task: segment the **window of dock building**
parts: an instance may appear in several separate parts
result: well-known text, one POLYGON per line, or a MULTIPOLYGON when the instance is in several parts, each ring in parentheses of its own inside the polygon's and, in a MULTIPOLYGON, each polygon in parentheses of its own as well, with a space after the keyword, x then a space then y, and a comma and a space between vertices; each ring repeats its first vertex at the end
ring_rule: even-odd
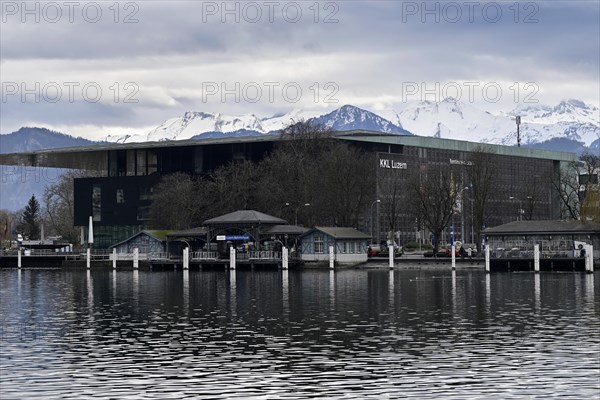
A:
POLYGON ((347 241, 346 243, 345 241, 341 243, 341 253, 347 253, 347 241))
POLYGON ((101 221, 101 189, 100 185, 93 185, 92 190, 92 217, 93 221, 101 221))
POLYGON ((319 235, 315 235, 314 239, 315 253, 316 254, 323 254, 324 252, 324 243, 323 236, 319 235))

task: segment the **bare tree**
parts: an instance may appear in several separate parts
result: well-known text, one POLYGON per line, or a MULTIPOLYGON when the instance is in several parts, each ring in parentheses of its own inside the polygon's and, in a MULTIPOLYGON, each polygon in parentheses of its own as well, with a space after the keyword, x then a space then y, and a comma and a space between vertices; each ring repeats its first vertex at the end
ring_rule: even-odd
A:
POLYGON ((600 184, 599 180, 600 170, 600 156, 587 151, 580 156, 580 160, 582 164, 579 169, 579 184, 581 207, 581 219, 584 221, 588 220, 600 222, 600 184))
POLYGON ((560 201, 560 218, 580 219, 581 208, 580 189, 578 176, 579 172, 579 162, 571 162, 566 165, 556 170, 549 180, 552 186, 558 194, 560 201))
POLYGON ((204 182, 185 173, 176 173, 164 176, 154 189, 153 201, 151 205, 151 226, 158 229, 187 229, 199 225, 206 212, 206 203, 201 200, 205 199, 205 186, 204 182))
POLYGON ((258 184, 260 173, 259 166, 250 161, 245 160, 238 162, 233 162, 214 171, 211 175, 212 194, 214 198, 213 209, 213 213, 218 214, 222 214, 241 209, 249 209, 258 208, 258 197, 259 189, 258 184))
POLYGON ((411 224, 415 222, 415 215, 411 215, 411 221, 405 221, 403 217, 409 208, 406 203, 404 195, 406 188, 407 175, 405 170, 395 169, 391 169, 381 172, 381 178, 379 183, 380 203, 382 213, 385 223, 385 229, 389 232, 394 232, 398 231, 401 225, 407 223, 411 224))
POLYGON ((494 151, 490 148, 483 145, 475 148, 469 155, 464 169, 466 177, 466 184, 468 184, 471 198, 473 202, 473 221, 477 243, 481 243, 481 238, 482 230, 489 207, 489 201, 493 193, 498 190, 497 176, 498 166, 495 160, 494 151))
POLYGON ((459 190, 458 179, 460 175, 458 169, 452 167, 445 164, 430 164, 426 165, 422 165, 420 169, 413 174, 409 182, 409 187, 415 200, 415 204, 418 208, 415 211, 422 216, 425 227, 435 235, 434 254, 438 251, 441 234, 448 225, 453 214, 457 201, 457 195, 459 190))
POLYGON ((327 153, 321 155, 317 163, 319 167, 322 179, 316 181, 317 185, 313 185, 313 198, 322 205, 325 220, 336 226, 346 226, 357 227, 360 216, 366 207, 372 196, 372 188, 374 180, 374 158, 344 143, 335 143, 327 153))
POLYGON ((80 170, 68 170, 61 175, 56 183, 45 187, 43 198, 44 208, 44 218, 48 223, 50 228, 55 234, 72 243, 77 243, 80 239, 80 234, 74 225, 74 179, 94 176, 98 173, 80 170))

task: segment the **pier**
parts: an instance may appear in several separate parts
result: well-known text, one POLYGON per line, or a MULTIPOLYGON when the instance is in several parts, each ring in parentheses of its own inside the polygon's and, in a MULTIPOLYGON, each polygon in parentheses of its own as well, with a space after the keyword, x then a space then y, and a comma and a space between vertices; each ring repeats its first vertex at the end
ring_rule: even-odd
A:
MULTIPOLYGON (((87 259, 87 250, 68 252, 56 252, 49 250, 42 249, 25 251, 21 250, 20 255, 18 250, 0 251, 0 268, 37 268, 86 267, 87 259)), ((167 267, 176 268, 180 267, 185 268, 186 263, 183 255, 170 255, 166 253, 137 253, 137 258, 135 253, 117 253, 110 250, 90 250, 90 261, 91 267, 110 266, 114 268, 135 268, 135 260, 141 268, 167 267)), ((252 251, 243 253, 239 252, 235 254, 235 264, 244 267, 282 267, 284 260, 280 251, 252 251)), ((217 252, 209 251, 190 252, 187 262, 188 267, 202 268, 207 267, 219 267, 230 268, 231 260, 229 253, 224 256, 217 252)), ((300 263, 300 259, 291 253, 285 261, 294 267, 300 263)))

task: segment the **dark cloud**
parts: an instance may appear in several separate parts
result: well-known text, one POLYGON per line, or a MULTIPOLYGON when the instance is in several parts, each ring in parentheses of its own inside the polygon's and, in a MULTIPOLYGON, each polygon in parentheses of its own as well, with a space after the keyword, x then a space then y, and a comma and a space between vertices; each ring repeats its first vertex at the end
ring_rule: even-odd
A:
POLYGON ((452 80, 492 80, 538 82, 552 103, 560 91, 554 83, 571 82, 574 93, 560 93, 564 97, 590 97, 589 93, 597 92, 600 51, 600 3, 588 1, 500 2, 445 2, 355 1, 313 2, 280 2, 270 9, 262 2, 143 1, 118 3, 120 12, 116 16, 113 2, 82 3, 74 12, 72 23, 64 6, 62 18, 52 23, 53 9, 41 10, 38 23, 28 14, 26 19, 5 4, 21 6, 23 2, 4 2, 0 38, 2 82, 99 81, 105 87, 117 83, 136 82, 140 87, 140 103, 127 106, 104 100, 96 104, 59 102, 55 104, 2 102, 2 133, 9 126, 20 126, 22 120, 79 125, 151 126, 190 109, 228 113, 251 112, 262 115, 311 105, 309 101, 292 104, 281 102, 200 102, 202 82, 299 82, 307 87, 313 82, 338 84, 340 101, 354 100, 365 106, 379 98, 397 96, 403 82, 442 82, 452 80), (103 16, 93 24, 95 6, 89 6, 85 15, 82 8, 87 4, 99 4, 103 16))

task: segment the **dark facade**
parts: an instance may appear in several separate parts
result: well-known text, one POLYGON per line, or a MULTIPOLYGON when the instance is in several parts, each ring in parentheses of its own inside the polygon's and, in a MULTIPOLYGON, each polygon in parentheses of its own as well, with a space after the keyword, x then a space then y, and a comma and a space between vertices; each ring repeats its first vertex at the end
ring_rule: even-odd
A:
MULTIPOLYGON (((0 161, 4 164, 89 169, 100 171, 103 177, 76 179, 75 184, 75 225, 87 227, 89 215, 93 216, 96 247, 107 247, 125 239, 145 228, 148 221, 154 186, 164 174, 179 172, 202 175, 235 160, 261 161, 279 139, 277 135, 213 139, 105 145, 77 148, 48 150, 31 153, 0 155, 0 161)), ((360 131, 337 133, 336 139, 346 141, 375 156, 377 178, 373 185, 373 199, 381 200, 365 208, 363 217, 356 229, 373 234, 373 240, 380 241, 392 235, 399 244, 414 240, 429 241, 429 234, 407 206, 411 199, 405 183, 412 172, 426 169, 428 165, 468 168, 470 155, 482 147, 481 143, 412 136, 402 136, 360 131), (388 204, 391 197, 396 197, 401 206, 392 209, 388 204), (392 187, 400 188, 394 193, 389 191, 392 187)), ((563 164, 575 160, 575 154, 506 146, 488 145, 488 150, 496 168, 494 189, 486 209, 484 226, 489 227, 521 219, 556 219, 560 217, 559 200, 546 179, 563 164)), ((472 243, 474 238, 473 199, 467 174, 458 172, 451 178, 460 183, 459 203, 452 218, 456 240, 472 243)), ((439 240, 445 244, 449 239, 449 228, 439 240)))
MULTIPOLYGON (((429 233, 425 231, 423 225, 405 204, 409 202, 408 194, 402 191, 414 170, 427 171, 427 166, 436 164, 442 168, 453 168, 457 172, 453 176, 459 188, 458 204, 454 211, 451 222, 454 227, 454 238, 465 243, 475 243, 477 228, 474 224, 473 186, 469 179, 468 169, 473 167, 469 150, 407 146, 395 147, 395 152, 377 152, 377 181, 376 198, 381 201, 375 204, 372 217, 375 222, 373 240, 388 239, 391 233, 399 243, 416 240, 426 242, 430 240, 429 233), (390 199, 393 195, 399 197, 394 205, 390 199), (396 218, 390 218, 390 213, 394 213, 396 218)), ((490 164, 494 166, 493 192, 486 204, 483 229, 516 220, 537 220, 558 219, 560 215, 560 205, 558 197, 549 184, 549 178, 560 166, 560 159, 529 157, 506 154, 488 154, 490 164)), ((449 226, 440 239, 441 244, 449 242, 450 234, 449 226)))

